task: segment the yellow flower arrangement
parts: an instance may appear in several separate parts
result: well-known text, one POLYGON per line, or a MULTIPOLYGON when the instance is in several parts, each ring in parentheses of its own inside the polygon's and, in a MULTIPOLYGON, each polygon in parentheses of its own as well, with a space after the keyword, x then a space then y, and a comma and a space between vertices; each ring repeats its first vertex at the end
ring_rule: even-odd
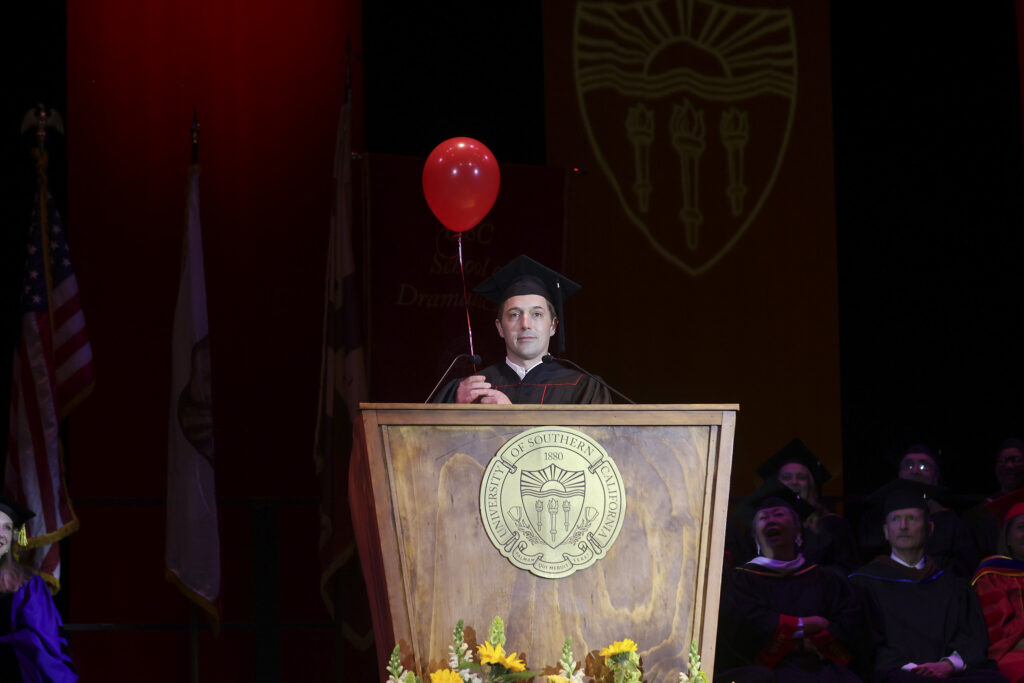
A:
POLYGON ((635 652, 637 649, 637 644, 629 638, 620 641, 616 641, 611 645, 605 648, 600 651, 600 656, 605 657, 611 657, 618 654, 631 652, 635 652))
MULTIPOLYGON (((479 660, 475 661, 471 646, 465 641, 464 622, 460 619, 453 631, 447 664, 447 668, 439 669, 429 675, 429 683, 515 683, 528 680, 542 680, 548 683, 581 683, 589 679, 586 671, 572 654, 572 638, 565 639, 556 674, 542 674, 536 671, 527 670, 525 661, 516 652, 506 653, 504 647, 506 640, 504 622, 496 616, 489 627, 487 638, 476 647, 479 660)), ((599 680, 617 683, 641 683, 643 674, 636 641, 626 638, 601 649, 599 654, 604 660, 604 667, 597 663, 598 670, 588 676, 597 675, 599 680)), ((401 649, 396 645, 392 653, 387 670, 389 676, 386 683, 422 683, 414 672, 405 670, 401 663, 401 649)), ((678 683, 709 683, 707 675, 702 669, 695 639, 691 644, 688 672, 680 674, 678 683)))

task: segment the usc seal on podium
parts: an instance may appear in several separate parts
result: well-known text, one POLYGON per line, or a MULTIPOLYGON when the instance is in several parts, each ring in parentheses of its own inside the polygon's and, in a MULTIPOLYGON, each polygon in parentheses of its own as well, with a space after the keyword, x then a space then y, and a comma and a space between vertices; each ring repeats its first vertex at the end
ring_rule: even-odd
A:
POLYGON ((485 470, 480 492, 480 512, 487 534, 496 549, 514 565, 542 578, 562 578, 593 565, 608 552, 621 530, 626 510, 625 492, 618 468, 601 445, 583 433, 566 427, 547 426, 528 430, 509 440, 493 457, 485 470))

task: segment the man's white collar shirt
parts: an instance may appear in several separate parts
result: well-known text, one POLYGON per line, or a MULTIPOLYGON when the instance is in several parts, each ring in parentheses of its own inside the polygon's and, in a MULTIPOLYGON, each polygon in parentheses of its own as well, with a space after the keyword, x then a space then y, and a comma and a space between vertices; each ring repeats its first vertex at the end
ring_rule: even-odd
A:
POLYGON ((505 363, 516 373, 520 380, 524 379, 526 374, 531 370, 543 362, 539 360, 528 368, 525 368, 515 363, 506 356, 505 363))
POLYGON ((925 563, 925 557, 923 554, 919 561, 915 564, 910 564, 897 557, 895 553, 891 553, 891 559, 903 566, 919 570, 923 568, 925 563))

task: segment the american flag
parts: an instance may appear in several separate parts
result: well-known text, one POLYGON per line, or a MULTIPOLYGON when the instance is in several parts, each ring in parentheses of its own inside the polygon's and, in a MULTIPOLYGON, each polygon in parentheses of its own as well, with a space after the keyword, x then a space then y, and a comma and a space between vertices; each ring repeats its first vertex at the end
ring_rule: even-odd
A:
MULTIPOLYGON (((31 564, 59 585, 60 557, 58 541, 78 528, 78 521, 67 495, 59 430, 61 420, 90 392, 94 382, 93 360, 65 233, 53 199, 46 188, 45 171, 41 170, 39 187, 33 210, 27 248, 27 258, 22 295, 22 326, 19 346, 14 353, 9 437, 4 491, 37 513, 27 526, 31 564)), ((39 166, 45 170, 45 159, 39 166)))

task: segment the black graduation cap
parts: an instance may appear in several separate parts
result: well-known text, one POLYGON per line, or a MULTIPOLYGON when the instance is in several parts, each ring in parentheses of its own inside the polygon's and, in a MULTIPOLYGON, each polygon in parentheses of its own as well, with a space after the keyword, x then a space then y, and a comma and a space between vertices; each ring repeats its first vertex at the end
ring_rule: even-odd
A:
POLYGON ((544 297, 553 305, 558 322, 557 333, 560 351, 565 351, 565 327, 562 306, 564 300, 581 289, 581 285, 525 255, 521 254, 475 287, 474 291, 500 306, 510 297, 524 295, 539 295, 544 297))
POLYGON ((814 513, 815 508, 795 492, 774 478, 770 478, 763 483, 751 494, 740 502, 734 513, 736 517, 749 527, 753 526, 752 521, 757 512, 765 508, 784 506, 794 510, 802 521, 814 513))
POLYGON ((35 516, 35 513, 8 496, 0 493, 0 510, 11 518, 13 527, 16 533, 16 539, 20 545, 26 545, 26 539, 24 531, 21 527, 30 519, 35 516))
POLYGON ((756 471, 765 480, 777 478, 778 473, 782 466, 791 463, 799 463, 808 469, 813 477, 818 490, 833 476, 830 472, 813 452, 798 438, 795 438, 761 464, 756 471))
POLYGON ((1024 488, 1022 488, 1010 493, 987 502, 985 506, 990 512, 996 520, 999 526, 1002 527, 1013 518, 1024 513, 1024 488))
POLYGON ((928 501, 937 498, 943 490, 941 487, 931 485, 916 481, 897 478, 889 482, 867 496, 867 500, 876 507, 881 508, 886 516, 894 510, 909 508, 927 509, 928 501))
POLYGON ((15 528, 20 526, 30 519, 35 516, 35 513, 8 496, 0 493, 0 510, 10 517, 15 528))

